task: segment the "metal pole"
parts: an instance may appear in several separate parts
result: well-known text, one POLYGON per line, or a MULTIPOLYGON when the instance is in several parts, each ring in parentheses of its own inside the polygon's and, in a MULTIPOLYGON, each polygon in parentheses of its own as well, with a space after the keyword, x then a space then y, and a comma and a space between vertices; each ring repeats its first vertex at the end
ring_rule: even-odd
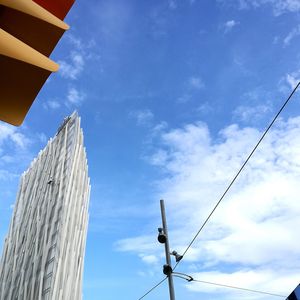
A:
MULTIPOLYGON (((161 215, 162 219, 162 224, 164 233, 166 236, 165 248, 166 262, 170 267, 172 267, 171 264, 170 252, 169 245, 168 232, 166 218, 164 203, 164 200, 160 200, 161 215)), ((168 276, 169 292, 170 296, 170 300, 175 300, 175 296, 173 280, 172 273, 172 271, 168 276)))

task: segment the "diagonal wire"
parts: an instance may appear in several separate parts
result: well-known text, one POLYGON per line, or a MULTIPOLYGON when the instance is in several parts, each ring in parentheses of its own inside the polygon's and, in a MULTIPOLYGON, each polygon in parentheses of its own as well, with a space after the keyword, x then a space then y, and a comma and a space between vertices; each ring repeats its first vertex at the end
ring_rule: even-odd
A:
MULTIPOLYGON (((187 247, 182 256, 186 256, 185 255, 196 239, 208 221, 219 205, 236 180, 250 159, 260 144, 275 122, 294 94, 298 88, 300 84, 300 80, 288 97, 279 110, 267 128, 264 132, 259 140, 245 161, 242 165, 237 173, 232 180, 229 185, 224 192, 204 222, 192 240, 187 247)), ((181 260, 175 264, 175 265, 173 269, 174 271, 181 260)))
POLYGON ((222 287, 234 289, 246 291, 251 292, 263 294, 268 295, 279 297, 285 298, 288 297, 283 295, 271 293, 270 292, 266 292, 258 290, 256 290, 245 288, 229 285, 221 284, 213 282, 206 281, 194 279, 192 281, 198 282, 201 283, 213 285, 222 287))
POLYGON ((149 290, 142 296, 137 300, 139 300, 143 299, 143 298, 153 291, 155 289, 167 279, 167 277, 166 277, 159 282, 153 287, 149 290))
POLYGON ((240 290, 250 292, 258 293, 263 294, 280 297, 286 298, 286 296, 269 292, 261 291, 262 290, 257 290, 246 288, 230 285, 217 283, 215 282, 207 281, 196 279, 189 275, 184 273, 174 272, 173 271, 173 276, 183 279, 187 280, 189 282, 195 281, 196 282, 213 285, 222 287, 240 290))
MULTIPOLYGON (((222 195, 198 231, 182 255, 184 257, 187 252, 194 242, 217 208, 223 199, 234 183, 246 165, 258 147, 281 113, 288 103, 300 85, 300 80, 289 96, 283 104, 271 122, 247 158, 222 195)), ((229 288, 233 288, 243 290, 249 291, 266 294, 280 297, 284 297, 286 296, 259 291, 242 288, 231 286, 220 284, 205 281, 193 280, 198 282, 210 284, 217 285, 229 288)), ((167 279, 167 276, 149 290, 141 297, 137 300, 141 300, 155 289, 167 279)), ((175 270, 181 260, 174 265, 173 271, 175 270)))

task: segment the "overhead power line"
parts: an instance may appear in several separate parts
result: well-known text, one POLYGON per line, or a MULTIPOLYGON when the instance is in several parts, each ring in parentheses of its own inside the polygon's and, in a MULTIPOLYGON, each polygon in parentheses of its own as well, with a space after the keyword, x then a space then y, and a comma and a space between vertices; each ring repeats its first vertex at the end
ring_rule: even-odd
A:
MULTIPOLYGON (((300 84, 300 80, 288 97, 279 110, 267 128, 264 132, 259 140, 256 144, 252 151, 250 153, 247 158, 238 171, 224 192, 221 196, 216 204, 202 225, 185 250, 182 255, 184 257, 187 252, 195 241, 198 236, 213 214, 219 205, 238 177, 260 144, 275 122, 294 94, 298 88, 300 84)), ((181 260, 175 264, 175 265, 173 269, 174 271, 181 260)))
MULTIPOLYGON (((172 271, 174 271, 180 262, 192 245, 217 208, 240 174, 256 150, 283 110, 286 106, 300 85, 300 80, 281 107, 267 128, 264 132, 261 137, 240 168, 224 192, 221 196, 216 204, 204 222, 183 253, 181 258, 175 265, 172 271)), ((287 297, 282 295, 244 288, 211 282, 193 279, 191 276, 187 275, 188 278, 184 278, 189 281, 194 281, 202 283, 208 284, 230 288, 241 290, 269 295, 280 297, 287 297)), ((169 277, 167 276, 159 282, 138 299, 138 300, 142 299, 150 293, 165 281, 169 277)), ((182 273, 174 272, 180 274, 182 273)))
POLYGON ((234 289, 251 292, 268 295, 284 298, 288 297, 283 295, 268 292, 260 291, 261 290, 256 290, 245 288, 234 286, 217 283, 213 282, 206 281, 194 279, 189 281, 193 281, 206 284, 218 286, 228 288, 234 289))
POLYGON ((139 300, 143 299, 143 298, 153 291, 155 289, 167 279, 168 278, 167 276, 159 282, 149 290, 142 296, 137 300, 139 300))
MULTIPOLYGON (((287 296, 282 295, 264 291, 246 288, 230 285, 207 281, 196 279, 188 275, 181 273, 177 273, 185 276, 177 276, 179 277, 188 281, 188 282, 192 282, 192 281, 221 287, 239 290, 243 291, 256 293, 268 295, 276 297, 286 298, 287 296)), ((159 282, 153 287, 149 290, 141 297, 137 300, 141 300, 155 289, 167 279, 167 277, 166 277, 159 282)))

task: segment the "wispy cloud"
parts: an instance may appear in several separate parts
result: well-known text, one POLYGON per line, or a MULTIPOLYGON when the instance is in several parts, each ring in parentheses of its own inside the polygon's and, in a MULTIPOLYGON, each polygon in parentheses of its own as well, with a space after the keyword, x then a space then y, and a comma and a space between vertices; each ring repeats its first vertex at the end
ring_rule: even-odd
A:
POLYGON ((130 117, 136 120, 138 126, 139 125, 149 125, 153 119, 154 117, 153 113, 149 109, 145 109, 143 110, 139 110, 133 111, 129 113, 129 117, 130 117))
POLYGON ((66 100, 59 102, 59 100, 49 100, 44 102, 43 107, 44 109, 49 110, 57 110, 61 108, 62 106, 66 107, 70 107, 79 106, 83 103, 86 98, 86 94, 74 86, 70 86, 67 91, 67 93, 64 99, 66 100))
POLYGON ((206 114, 210 113, 213 109, 213 107, 207 102, 206 102, 202 103, 202 104, 198 106, 197 111, 198 112, 202 114, 206 114))
POLYGON ((186 93, 187 94, 184 94, 177 98, 177 103, 184 104, 188 102, 192 99, 192 96, 190 94, 186 93))
POLYGON ((28 164, 32 158, 32 152, 31 154, 32 147, 37 143, 36 137, 27 129, 25 124, 21 127, 15 127, 11 125, 4 123, 0 122, 0 181, 1 189, 5 184, 5 189, 2 189, 2 197, 4 193, 6 193, 5 198, 6 196, 13 197, 10 194, 10 183, 17 180, 20 174, 28 164))
POLYGON ((29 139, 16 128, 8 124, 2 123, 1 121, 0 126, 0 147, 4 142, 9 141, 13 142, 14 145, 21 148, 21 149, 25 149, 30 143, 30 139, 29 139))
POLYGON ((196 0, 189 0, 181 1, 179 0, 180 1, 176 0, 168 0, 168 5, 169 9, 173 10, 178 8, 178 1, 180 5, 183 2, 184 5, 186 2, 190 5, 192 5, 196 3, 196 0))
POLYGON ((133 17, 133 7, 132 3, 120 1, 105 1, 103 2, 99 2, 96 6, 92 7, 93 13, 98 22, 99 29, 103 38, 109 41, 110 44, 122 44, 123 40, 128 38, 128 29, 132 21, 133 17))
POLYGON ((236 4, 239 9, 243 9, 258 8, 262 6, 268 6, 273 10, 274 16, 279 16, 283 14, 283 13, 294 12, 299 12, 300 10, 300 1, 298 0, 218 0, 218 2, 226 5, 231 4, 236 4))
POLYGON ((93 39, 81 38, 77 37, 72 34, 67 33, 65 37, 66 43, 66 50, 64 55, 64 59, 58 60, 60 66, 58 74, 68 82, 68 84, 64 85, 68 87, 67 93, 64 99, 56 97, 53 99, 46 100, 43 105, 44 109, 49 110, 57 110, 65 106, 69 107, 73 105, 77 106, 81 104, 85 98, 86 93, 78 88, 76 84, 81 77, 85 70, 87 66, 87 61, 93 60, 94 65, 97 60, 98 69, 103 73, 103 69, 100 60, 99 62, 100 56, 94 50, 95 46, 95 42, 93 39))
POLYGON ((286 80, 289 85, 292 89, 296 87, 297 83, 298 84, 300 80, 300 71, 290 74, 287 74, 286 76, 286 80))
POLYGON ((300 35, 300 25, 299 25, 291 31, 284 39, 283 42, 284 42, 284 46, 288 46, 292 40, 296 37, 300 35))
POLYGON ((141 260, 147 264, 151 265, 156 264, 160 261, 159 260, 158 257, 154 255, 150 255, 140 254, 140 256, 141 260))
POLYGON ((163 150, 164 149, 159 149, 156 153, 151 156, 149 160, 152 165, 162 166, 166 162, 168 158, 168 154, 167 151, 163 150))
POLYGON ((71 34, 66 34, 66 40, 68 43, 69 48, 71 48, 69 53, 65 59, 57 61, 60 65, 59 73, 63 78, 73 80, 77 80, 84 71, 86 65, 86 61, 93 59, 94 63, 96 60, 98 64, 101 65, 99 61, 100 56, 96 53, 95 53, 94 49, 96 45, 94 39, 84 40, 75 36, 71 34))
POLYGON ((58 62, 60 66, 59 74, 63 77, 69 79, 73 79, 73 80, 77 79, 79 75, 80 75, 84 68, 85 62, 82 54, 78 51, 72 51, 70 55, 70 57, 69 61, 58 61, 58 62))
POLYGON ((12 163, 14 161, 14 157, 10 155, 6 154, 2 156, 1 155, 1 159, 2 163, 6 163, 4 164, 8 163, 12 163))
POLYGON ((262 2, 265 2, 270 4, 273 6, 274 14, 277 16, 287 12, 299 12, 300 10, 300 1, 298 0, 262 0, 258 2, 264 3, 262 2))
POLYGON ((73 105, 77 106, 81 105, 85 98, 85 94, 81 92, 76 88, 74 87, 70 87, 72 88, 69 88, 67 96, 68 103, 73 105))
POLYGON ((54 110, 60 108, 61 106, 61 105, 58 101, 54 100, 50 100, 46 101, 43 105, 43 107, 46 109, 50 109, 54 110))
MULTIPOLYGON (((258 269, 254 271, 246 268, 236 272, 225 272, 217 271, 192 273, 193 278, 201 280, 234 286, 245 287, 255 290, 259 289, 266 292, 268 291, 282 295, 282 290, 288 290, 297 280, 297 274, 295 273, 289 274, 283 273, 275 273, 269 269, 262 270, 258 269)), ((214 293, 221 295, 224 300, 241 300, 241 294, 231 290, 224 290, 224 288, 212 285, 195 282, 186 286, 187 288, 195 292, 200 292, 209 294, 214 293)), ((243 292, 242 299, 251 300, 266 299, 266 295, 262 295, 255 293, 248 292, 243 292)))
MULTIPOLYGON (((130 238, 119 240, 119 241, 115 243, 115 250, 121 251, 125 251, 136 252, 136 249, 139 249, 139 251, 146 252, 152 249, 156 246, 156 241, 151 241, 151 236, 140 236, 138 237, 130 238)), ((142 255, 144 255, 143 252, 142 255)))
POLYGON ((227 33, 229 32, 240 23, 234 20, 230 20, 228 21, 224 24, 224 32, 227 33))
POLYGON ((19 177, 19 174, 16 174, 12 172, 10 172, 6 170, 1 170, 0 168, 0 180, 3 181, 9 181, 13 179, 15 179, 19 177))
MULTIPOLYGON (((269 134, 240 177, 197 240, 185 257, 186 268, 204 280, 233 283, 232 279, 241 278, 234 284, 286 294, 298 284, 297 274, 299 267, 300 246, 296 243, 300 224, 299 216, 300 208, 298 183, 300 179, 300 164, 298 158, 300 154, 300 117, 279 121, 269 134), (224 262, 228 269, 212 273, 224 262), (277 285, 281 280, 282 284, 277 285)), ((183 251, 239 168, 262 133, 254 127, 241 128, 237 125, 233 124, 220 131, 217 137, 213 137, 205 123, 194 123, 175 129, 161 132, 161 145, 148 162, 160 167, 166 178, 158 183, 159 197, 164 198, 166 202, 172 248, 179 252, 183 251)), ((135 252, 138 254, 159 256, 159 247, 153 245, 153 236, 143 236, 125 239, 118 242, 119 250, 135 252)), ((194 285, 192 290, 199 291, 198 286, 194 285)), ((229 295, 227 299, 236 299, 229 295)))
POLYGON ((172 9, 176 9, 177 8, 177 4, 175 0, 169 0, 168 3, 169 8, 172 9))
POLYGON ((203 80, 200 76, 191 76, 187 78, 183 85, 183 93, 176 99, 177 103, 182 104, 189 102, 193 97, 194 95, 205 88, 205 84, 203 80))
POLYGON ((272 111, 271 107, 269 105, 265 105, 249 106, 241 105, 236 108, 233 113, 234 118, 235 118, 240 121, 247 122, 255 123, 256 122, 263 118, 266 114, 272 111))
POLYGON ((201 77, 193 76, 188 79, 188 87, 193 89, 200 90, 204 88, 205 86, 205 85, 201 77))
POLYGON ((279 84, 279 90, 284 93, 286 94, 292 90, 290 89, 294 89, 299 82, 300 80, 300 69, 299 69, 292 72, 288 73, 280 79, 279 84))

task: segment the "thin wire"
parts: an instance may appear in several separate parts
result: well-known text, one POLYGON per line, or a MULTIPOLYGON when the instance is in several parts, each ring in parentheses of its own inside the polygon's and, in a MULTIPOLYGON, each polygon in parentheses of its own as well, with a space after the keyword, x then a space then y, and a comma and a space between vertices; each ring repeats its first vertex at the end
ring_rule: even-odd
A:
POLYGON ((167 277, 166 277, 163 279, 153 287, 149 290, 142 296, 137 300, 139 300, 143 299, 143 298, 153 291, 155 289, 167 279, 167 277))
MULTIPOLYGON (((280 114, 288 103, 291 98, 298 88, 300 84, 300 80, 294 89, 286 100, 265 131, 245 161, 220 198, 216 204, 213 209, 204 222, 182 255, 184 257, 185 255, 196 239, 208 221, 225 196, 244 168, 258 147, 266 135, 277 119, 280 114)), ((242 288, 226 285, 203 281, 193 279, 193 281, 209 284, 221 286, 225 287, 248 291, 265 294, 271 295, 279 297, 285 297, 287 296, 280 295, 259 291, 242 288)), ((167 279, 167 276, 159 282, 142 296, 137 300, 141 300, 155 289, 167 279)), ((181 260, 174 265, 173 271, 175 270, 181 260)))
MULTIPOLYGON (((240 168, 239 170, 232 180, 229 185, 216 204, 194 237, 182 255, 183 257, 192 245, 204 227, 223 199, 232 186, 254 153, 268 132, 275 122, 282 111, 288 103, 291 98, 298 88, 300 84, 300 80, 284 103, 267 128, 247 158, 240 168)), ((173 270, 175 270, 177 266, 181 260, 175 264, 173 270)))
POLYGON ((267 292, 256 290, 234 286, 222 284, 211 282, 201 280, 193 279, 193 281, 202 283, 207 284, 218 286, 229 288, 241 290, 251 292, 263 294, 279 297, 286 298, 287 296, 267 292))

